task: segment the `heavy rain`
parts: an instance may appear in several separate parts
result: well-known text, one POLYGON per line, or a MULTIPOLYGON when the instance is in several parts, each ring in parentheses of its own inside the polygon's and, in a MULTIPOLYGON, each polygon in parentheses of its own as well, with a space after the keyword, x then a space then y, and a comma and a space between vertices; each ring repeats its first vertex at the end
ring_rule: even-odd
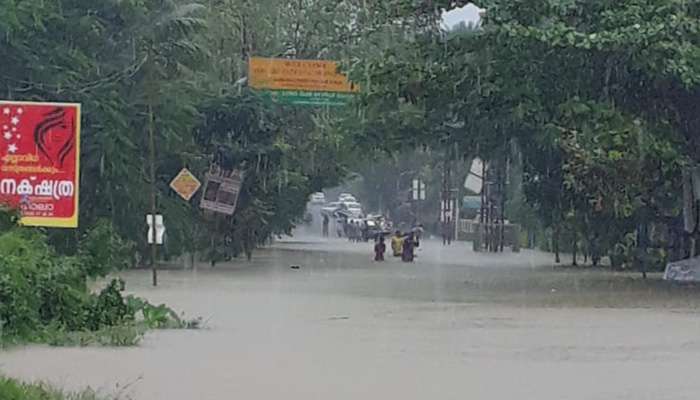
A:
POLYGON ((700 7, 692 2, 668 0, 510 1, 208 0, 85 1, 8 1, 0 7, 0 215, 0 400, 371 399, 536 399, 540 400, 697 399, 700 387, 696 372, 700 367, 700 163, 697 135, 700 76, 700 7))

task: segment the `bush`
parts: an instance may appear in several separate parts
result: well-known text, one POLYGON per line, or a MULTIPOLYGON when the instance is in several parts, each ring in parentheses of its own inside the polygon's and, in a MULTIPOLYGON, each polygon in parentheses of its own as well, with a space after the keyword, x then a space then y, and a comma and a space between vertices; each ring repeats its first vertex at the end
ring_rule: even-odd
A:
POLYGON ((18 210, 14 209, 7 208, 6 206, 0 205, 0 232, 4 232, 12 229, 17 226, 20 219, 20 214, 18 210))
POLYGON ((124 240, 119 236, 111 223, 105 220, 100 220, 81 240, 79 246, 79 255, 87 276, 93 278, 103 276, 111 272, 128 268, 132 265, 134 250, 134 244, 124 240))
POLYGON ((131 297, 123 297, 124 281, 112 280, 97 294, 91 293, 87 285, 88 279, 104 275, 114 270, 126 267, 130 258, 130 245, 121 240, 108 224, 99 224, 83 238, 77 256, 60 256, 46 242, 46 237, 33 230, 14 228, 0 235, 0 338, 0 342, 40 341, 55 344, 93 344, 128 345, 137 343, 148 328, 195 328, 198 322, 185 322, 173 311, 165 306, 153 306, 144 300, 131 297))
MULTIPOLYGON (((88 390, 76 393, 70 393, 58 390, 44 384, 25 384, 11 379, 5 378, 0 376, 0 399, 5 400, 93 400, 108 399, 108 397, 103 396, 91 390, 88 390)), ((114 397, 109 397, 110 399, 117 399, 114 397)))
POLYGON ((41 319, 40 312, 43 308, 41 283, 49 280, 41 277, 42 274, 52 270, 49 249, 38 240, 34 240, 23 232, 16 230, 0 235, 0 326, 5 334, 13 334, 27 336, 36 331, 41 319))

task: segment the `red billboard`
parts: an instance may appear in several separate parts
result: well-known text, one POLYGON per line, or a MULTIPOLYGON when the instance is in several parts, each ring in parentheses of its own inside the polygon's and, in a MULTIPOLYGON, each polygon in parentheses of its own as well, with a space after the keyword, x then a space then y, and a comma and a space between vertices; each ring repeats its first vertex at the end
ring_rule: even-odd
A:
POLYGON ((22 217, 21 224, 29 226, 76 228, 78 223, 80 124, 80 105, 64 103, 40 103, 5 101, 0 101, 0 203, 20 209, 22 217))

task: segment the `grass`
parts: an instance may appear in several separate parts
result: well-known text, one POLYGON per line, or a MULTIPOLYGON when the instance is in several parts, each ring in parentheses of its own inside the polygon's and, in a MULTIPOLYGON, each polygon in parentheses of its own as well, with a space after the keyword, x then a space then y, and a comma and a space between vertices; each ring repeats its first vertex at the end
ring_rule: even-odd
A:
POLYGON ((46 342, 51 346, 64 347, 80 347, 93 346, 124 347, 135 346, 140 343, 148 329, 144 324, 128 324, 103 328, 97 331, 88 331, 74 332, 56 331, 48 335, 46 342))
MULTIPOLYGON (((114 326, 104 327, 96 331, 68 331, 58 328, 49 328, 45 331, 30 337, 3 336, 0 329, 0 349, 30 344, 46 344, 57 347, 83 347, 94 346, 117 347, 129 347, 139 345, 146 333, 150 330, 172 330, 185 329, 192 330, 201 328, 203 323, 200 318, 192 319, 185 319, 175 315, 164 319, 154 320, 141 319, 137 321, 114 326)), ((5 400, 1 396, 0 400, 5 400)))
POLYGON ((69 392, 57 389, 49 385, 41 383, 35 384, 29 384, 20 382, 16 380, 0 376, 0 399, 5 400, 117 400, 119 396, 106 396, 98 393, 90 389, 78 392, 69 392))
MULTIPOLYGON (((37 344, 45 344, 56 347, 86 347, 91 346, 122 347, 137 346, 143 338, 147 330, 145 326, 133 324, 134 325, 123 325, 103 328, 97 331, 74 331, 50 330, 30 338, 23 337, 11 336, 0 337, 0 350, 18 346, 37 344)), ((4 400, 1 396, 0 400, 4 400)))

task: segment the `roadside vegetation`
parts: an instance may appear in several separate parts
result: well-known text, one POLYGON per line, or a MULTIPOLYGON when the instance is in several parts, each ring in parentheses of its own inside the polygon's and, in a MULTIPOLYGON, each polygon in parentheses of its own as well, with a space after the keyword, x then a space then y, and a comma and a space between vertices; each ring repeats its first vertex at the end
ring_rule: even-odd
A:
POLYGON ((78 392, 69 392, 57 389, 48 384, 30 384, 22 383, 16 380, 0 376, 0 399, 5 400, 118 400, 120 396, 108 396, 102 395, 92 390, 86 390, 78 392))
POLYGON ((23 228, 15 225, 16 215, 11 212, 3 212, 2 216, 4 228, 0 235, 0 344, 47 343, 51 345, 85 346, 90 345, 125 346, 138 344, 148 329, 198 328, 198 320, 186 321, 165 305, 154 306, 142 298, 123 295, 124 281, 111 280, 99 291, 90 291, 90 284, 94 279, 103 278, 109 273, 128 267, 133 253, 133 245, 119 237, 108 222, 100 222, 79 241, 78 251, 73 255, 61 255, 47 242, 46 235, 39 230, 23 228))

